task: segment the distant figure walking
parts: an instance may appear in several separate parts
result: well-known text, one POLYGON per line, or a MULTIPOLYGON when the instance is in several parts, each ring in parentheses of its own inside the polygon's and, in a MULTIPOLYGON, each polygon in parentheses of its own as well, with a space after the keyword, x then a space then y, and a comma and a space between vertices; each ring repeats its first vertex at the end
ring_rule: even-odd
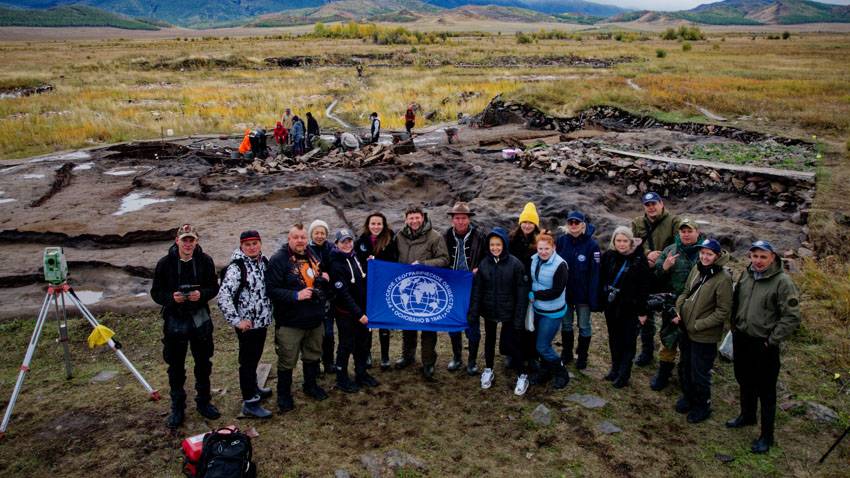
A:
POLYGON ((409 105, 405 114, 405 127, 408 135, 412 137, 412 131, 415 125, 416 116, 415 115, 414 108, 413 104, 409 105))

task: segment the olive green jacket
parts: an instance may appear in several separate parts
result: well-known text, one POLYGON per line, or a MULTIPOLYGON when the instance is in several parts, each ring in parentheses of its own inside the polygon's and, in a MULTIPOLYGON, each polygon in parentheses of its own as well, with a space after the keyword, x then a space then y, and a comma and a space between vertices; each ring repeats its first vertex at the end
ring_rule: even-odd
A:
POLYGON ((750 266, 742 273, 734 291, 734 308, 732 324, 735 329, 753 337, 765 339, 770 345, 777 346, 794 333, 801 321, 799 302, 799 293, 791 278, 782 269, 781 259, 777 259, 758 279, 750 266))
POLYGON ((632 231, 635 237, 643 239, 644 252, 648 253, 655 250, 662 251, 668 246, 673 244, 678 231, 680 220, 678 216, 671 215, 665 209, 656 222, 652 223, 645 215, 635 218, 632 223, 632 231))
POLYGON ((699 260, 699 255, 700 243, 705 239, 704 235, 700 234, 696 242, 689 246, 682 245, 679 235, 677 233, 673 244, 664 248, 655 265, 654 272, 656 276, 669 290, 677 295, 681 294, 685 287, 689 275, 694 266, 699 260), (668 256, 679 254, 675 264, 667 271, 663 270, 663 265, 668 256))
POLYGON ((729 260, 729 253, 723 250, 721 255, 712 266, 712 273, 706 276, 702 275, 699 269, 699 263, 694 265, 688 277, 683 291, 677 300, 677 310, 681 318, 688 337, 692 341, 702 343, 716 343, 721 340, 725 324, 730 320, 733 302, 733 287, 731 275, 723 269, 729 260))
POLYGON ((449 266, 450 260, 446 244, 441 234, 433 230, 429 219, 426 215, 422 227, 414 234, 407 225, 395 237, 399 255, 398 263, 411 264, 418 261, 422 265, 445 268, 449 266))

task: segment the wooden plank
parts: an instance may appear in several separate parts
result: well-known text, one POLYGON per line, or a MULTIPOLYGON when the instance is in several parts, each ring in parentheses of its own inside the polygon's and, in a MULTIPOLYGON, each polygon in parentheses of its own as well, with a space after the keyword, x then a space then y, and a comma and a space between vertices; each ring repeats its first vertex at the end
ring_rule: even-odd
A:
POLYGON ((609 148, 601 148, 602 151, 618 155, 655 161, 696 166, 728 171, 749 173, 755 175, 783 178, 809 182, 815 182, 815 173, 771 168, 757 167, 753 167, 731 164, 688 159, 674 158, 649 154, 639 153, 620 150, 609 148))

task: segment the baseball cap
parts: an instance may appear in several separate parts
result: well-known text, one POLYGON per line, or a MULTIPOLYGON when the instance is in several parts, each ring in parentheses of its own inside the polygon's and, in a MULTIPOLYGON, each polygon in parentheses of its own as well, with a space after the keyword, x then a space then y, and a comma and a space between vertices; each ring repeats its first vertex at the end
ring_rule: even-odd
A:
POLYGON ((657 193, 653 192, 648 192, 642 196, 642 202, 644 205, 653 202, 661 202, 662 200, 661 196, 657 193))
POLYGON ((688 227, 694 230, 698 230, 699 228, 698 224, 693 220, 689 218, 685 218, 680 221, 679 228, 680 230, 684 227, 688 227))
POLYGON ((340 242, 346 239, 354 239, 352 232, 348 229, 347 228, 343 228, 343 229, 338 230, 335 235, 335 242, 340 242))
POLYGON ((712 250, 715 254, 719 254, 722 252, 722 248, 719 242, 715 239, 709 238, 700 243, 700 248, 712 250))
POLYGON ((579 222, 586 223, 586 216, 582 213, 579 211, 573 211, 569 212, 567 217, 567 221, 574 220, 581 221, 579 222))
POLYGON ((751 244, 749 251, 757 250, 762 250, 773 253, 776 253, 772 245, 768 241, 764 240, 757 240, 751 244))
POLYGON ((184 224, 177 228, 177 238, 180 239, 191 236, 196 239, 200 238, 195 228, 190 224, 184 224))

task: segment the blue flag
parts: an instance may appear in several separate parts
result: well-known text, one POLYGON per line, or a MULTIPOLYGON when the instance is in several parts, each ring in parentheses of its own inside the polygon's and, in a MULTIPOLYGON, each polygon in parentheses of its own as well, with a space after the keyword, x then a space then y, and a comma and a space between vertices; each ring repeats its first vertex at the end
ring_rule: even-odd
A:
POLYGON ((420 265, 410 265, 374 260, 370 260, 369 265, 367 283, 367 314, 370 328, 377 328, 402 330, 445 331, 453 332, 462 331, 468 327, 467 319, 472 285, 473 273, 420 265))

